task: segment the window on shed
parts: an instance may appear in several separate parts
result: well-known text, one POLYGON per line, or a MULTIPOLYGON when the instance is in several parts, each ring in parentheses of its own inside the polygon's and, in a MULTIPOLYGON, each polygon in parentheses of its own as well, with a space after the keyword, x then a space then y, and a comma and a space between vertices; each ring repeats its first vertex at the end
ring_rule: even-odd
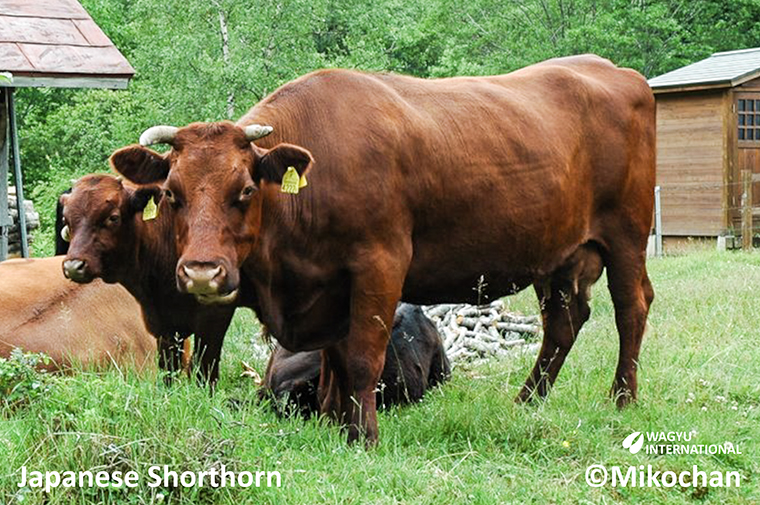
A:
POLYGON ((738 125, 738 140, 749 141, 760 141, 760 100, 746 99, 738 99, 737 107, 738 125))

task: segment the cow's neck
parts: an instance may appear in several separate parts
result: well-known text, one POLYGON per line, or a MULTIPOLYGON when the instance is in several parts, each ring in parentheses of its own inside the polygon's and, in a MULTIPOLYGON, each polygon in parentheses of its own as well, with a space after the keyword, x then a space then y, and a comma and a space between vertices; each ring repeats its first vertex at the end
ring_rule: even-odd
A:
POLYGON ((136 238, 134 242, 134 250, 124 258, 125 263, 122 269, 124 273, 119 281, 141 304, 161 297, 175 294, 176 288, 173 272, 178 259, 175 249, 171 218, 168 212, 160 212, 154 220, 144 221, 140 212, 135 216, 133 222, 133 231, 136 238))
POLYGON ((347 315, 347 301, 336 298, 334 292, 318 286, 334 286, 340 279, 341 272, 334 269, 335 262, 331 260, 331 252, 319 246, 319 217, 314 212, 318 196, 316 192, 304 193, 281 199, 278 194, 270 199, 265 199, 262 206, 260 234, 255 249, 243 268, 244 274, 254 284, 258 300, 257 313, 259 318, 285 347, 293 351, 307 350, 320 346, 323 339, 334 338, 335 331, 340 331, 343 315, 347 315))

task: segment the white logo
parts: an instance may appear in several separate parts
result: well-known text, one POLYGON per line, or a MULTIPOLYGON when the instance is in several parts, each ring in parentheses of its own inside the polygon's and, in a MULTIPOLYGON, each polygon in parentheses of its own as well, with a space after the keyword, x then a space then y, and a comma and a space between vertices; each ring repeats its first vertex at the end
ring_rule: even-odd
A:
POLYGON ((640 432, 634 432, 626 437, 622 444, 624 448, 628 449, 631 454, 635 454, 639 452, 643 446, 644 440, 644 435, 640 432))

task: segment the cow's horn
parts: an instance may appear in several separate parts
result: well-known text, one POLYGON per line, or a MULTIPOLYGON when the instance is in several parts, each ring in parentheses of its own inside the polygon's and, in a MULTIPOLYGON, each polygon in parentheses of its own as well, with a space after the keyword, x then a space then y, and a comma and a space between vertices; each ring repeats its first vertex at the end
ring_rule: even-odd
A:
POLYGON ((244 128, 246 139, 250 141, 253 141, 268 135, 273 131, 273 127, 269 126, 256 124, 252 124, 244 128))
POLYGON ((143 146, 147 146, 160 143, 171 144, 175 138, 178 128, 171 126, 161 125, 159 126, 155 126, 148 129, 143 132, 139 139, 139 143, 143 146))

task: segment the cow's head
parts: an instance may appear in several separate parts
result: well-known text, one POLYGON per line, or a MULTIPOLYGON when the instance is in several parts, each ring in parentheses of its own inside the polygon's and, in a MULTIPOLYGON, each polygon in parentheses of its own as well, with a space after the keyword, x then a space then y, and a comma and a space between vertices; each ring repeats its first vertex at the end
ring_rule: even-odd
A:
POLYGON ((111 158, 112 167, 128 179, 139 184, 163 182, 164 197, 171 205, 179 259, 176 269, 177 286, 180 292, 191 293, 204 303, 227 303, 235 298, 240 281, 239 269, 254 249, 260 234, 263 191, 281 183, 284 173, 292 166, 301 176, 311 166, 312 158, 308 151, 290 144, 280 144, 269 150, 254 145, 253 141, 271 133, 272 127, 256 125, 241 128, 230 122, 215 123, 195 123, 183 128, 161 126, 150 128, 140 138, 140 145, 129 146, 116 151, 111 158), (164 142, 173 148, 165 154, 160 154, 143 146, 164 142))
POLYGON ((161 191, 158 185, 135 188, 125 186, 119 179, 111 175, 97 174, 83 177, 75 183, 70 194, 63 194, 60 199, 63 209, 65 225, 61 233, 71 243, 63 262, 63 272, 66 277, 79 283, 89 283, 95 278, 101 278, 107 282, 117 282, 119 273, 125 264, 126 256, 133 253, 134 235, 133 219, 136 213, 143 211, 152 196, 157 202, 161 196, 161 191))

